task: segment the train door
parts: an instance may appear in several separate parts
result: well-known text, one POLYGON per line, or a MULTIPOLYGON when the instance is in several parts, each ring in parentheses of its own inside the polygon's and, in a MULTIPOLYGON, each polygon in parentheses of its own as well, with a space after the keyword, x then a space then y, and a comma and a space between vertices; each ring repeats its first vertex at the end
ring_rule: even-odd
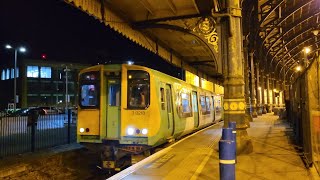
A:
POLYGON ((213 115, 213 122, 217 121, 216 120, 215 105, 216 107, 214 96, 211 96, 212 104, 211 110, 213 115))
POLYGON ((107 114, 107 138, 119 138, 120 134, 120 113, 121 107, 120 109, 121 96, 120 91, 121 93, 121 84, 120 79, 108 79, 107 82, 107 114))
POLYGON ((167 110, 168 126, 168 129, 170 133, 170 135, 173 135, 174 131, 174 123, 173 110, 172 99, 171 86, 170 84, 166 84, 165 90, 166 94, 167 110))
POLYGON ((193 91, 192 94, 192 106, 193 110, 194 122, 194 127, 198 127, 199 125, 199 116, 198 107, 197 92, 193 91))

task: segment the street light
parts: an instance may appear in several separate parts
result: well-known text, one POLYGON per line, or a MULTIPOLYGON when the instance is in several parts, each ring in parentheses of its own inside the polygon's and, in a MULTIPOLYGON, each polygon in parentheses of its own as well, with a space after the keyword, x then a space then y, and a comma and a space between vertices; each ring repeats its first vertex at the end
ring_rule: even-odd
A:
POLYGON ((14 48, 10 45, 8 44, 4 47, 7 49, 14 49, 14 94, 13 98, 14 104, 14 112, 16 109, 17 98, 16 95, 16 84, 17 70, 16 72, 17 68, 17 55, 18 51, 23 53, 26 52, 26 48, 22 47, 16 48, 14 48))

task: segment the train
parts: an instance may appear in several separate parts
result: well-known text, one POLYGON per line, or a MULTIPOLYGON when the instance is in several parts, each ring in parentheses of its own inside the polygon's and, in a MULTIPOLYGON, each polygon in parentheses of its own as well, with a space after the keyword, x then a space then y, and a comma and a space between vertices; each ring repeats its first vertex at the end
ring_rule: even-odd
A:
POLYGON ((97 65, 81 70, 79 74, 79 99, 77 119, 77 141, 82 144, 95 147, 101 150, 101 168, 118 171, 130 164, 130 155, 142 153, 149 154, 154 148, 177 139, 217 122, 221 121, 223 114, 221 106, 223 100, 223 96, 196 86, 179 79, 150 68, 138 65, 120 64, 109 64, 105 65, 97 65))

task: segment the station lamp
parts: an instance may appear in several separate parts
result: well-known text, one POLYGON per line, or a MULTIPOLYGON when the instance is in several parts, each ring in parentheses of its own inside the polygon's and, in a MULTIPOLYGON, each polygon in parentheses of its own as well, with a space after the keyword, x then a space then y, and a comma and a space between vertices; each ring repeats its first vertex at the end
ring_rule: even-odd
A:
POLYGON ((306 47, 302 50, 306 53, 304 54, 309 54, 311 50, 310 47, 306 47))
POLYGON ((301 64, 300 66, 299 64, 296 68, 296 72, 297 70, 298 72, 302 70, 301 64))
POLYGON ((13 99, 14 103, 14 112, 16 109, 16 105, 17 101, 16 90, 17 89, 16 86, 17 69, 17 56, 18 52, 24 53, 25 51, 26 53, 26 48, 24 47, 19 47, 15 48, 8 44, 4 46, 6 47, 4 48, 9 49, 14 49, 14 95, 13 99))

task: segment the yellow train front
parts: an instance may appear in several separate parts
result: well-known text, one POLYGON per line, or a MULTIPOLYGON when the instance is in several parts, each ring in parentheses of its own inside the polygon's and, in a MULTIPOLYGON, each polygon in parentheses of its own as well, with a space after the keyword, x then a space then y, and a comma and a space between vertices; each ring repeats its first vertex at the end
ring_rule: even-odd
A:
POLYGON ((178 79, 146 67, 134 65, 98 65, 82 70, 79 75, 79 99, 78 116, 77 139, 79 143, 94 144, 103 147, 102 154, 102 168, 118 170, 130 164, 130 155, 149 151, 153 148, 169 141, 182 137, 182 136, 221 120, 221 97, 216 95, 212 91, 208 91, 192 85, 178 79))

